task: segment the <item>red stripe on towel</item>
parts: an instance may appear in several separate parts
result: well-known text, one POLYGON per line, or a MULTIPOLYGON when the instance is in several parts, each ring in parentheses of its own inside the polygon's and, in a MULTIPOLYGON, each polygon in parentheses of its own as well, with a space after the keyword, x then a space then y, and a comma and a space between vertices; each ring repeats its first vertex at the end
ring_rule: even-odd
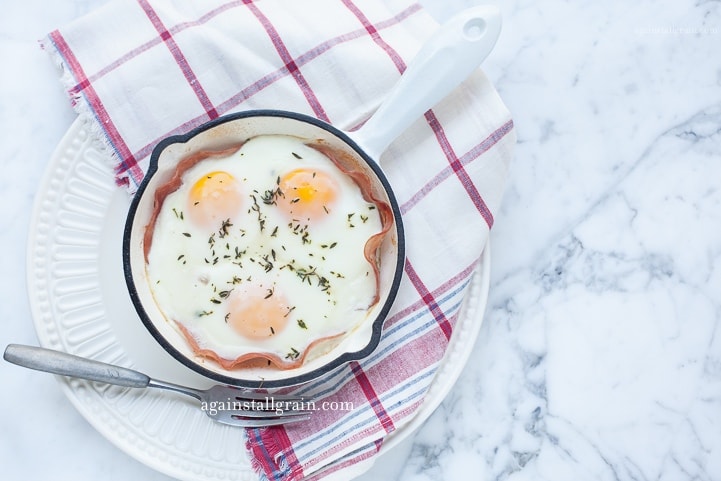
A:
MULTIPOLYGON (((162 38, 158 36, 129 51, 93 74, 89 75, 84 83, 76 85, 72 90, 77 93, 87 87, 87 82, 94 82, 103 77, 142 53, 163 42, 162 38)), ((220 6, 208 12, 196 20, 184 22, 171 27, 168 31, 173 36, 189 28, 202 25, 219 15, 233 8, 244 5, 243 0, 236 0, 220 6)))
MULTIPOLYGON (((460 164, 464 166, 475 160, 498 143, 507 134, 513 130, 513 121, 509 120, 497 129, 486 138, 470 150, 459 159, 460 164)), ((449 164, 449 167, 442 170, 419 190, 400 206, 401 213, 405 214, 417 204, 430 192, 438 185, 444 181, 454 173, 453 168, 449 164)))
POLYGON ((453 171, 458 178, 471 199, 474 205, 485 221, 490 229, 494 223, 493 215, 480 194, 457 156, 446 135, 444 130, 433 111, 427 111, 425 116, 435 135, 453 171))
POLYGON ((357 381, 375 413, 381 424, 387 433, 394 431, 395 427, 392 420, 386 411, 378 397, 374 388, 367 376, 359 364, 355 361, 350 363, 351 369, 357 381))
POLYGON ((315 114, 319 118, 329 123, 330 121, 323 107, 300 70, 296 62, 293 58, 275 27, 269 20, 253 2, 252 0, 244 0, 250 10, 256 17, 266 31, 287 69, 294 78, 315 114))
MULTIPOLYGON (((88 83, 86 88, 84 89, 83 94, 94 110, 97 120, 104 128, 113 147, 116 151, 120 160, 120 164, 117 168, 117 173, 128 172, 134 177, 143 178, 143 173, 138 165, 137 160, 132 154, 113 123, 108 113, 92 85, 88 83)), ((60 32, 56 30, 49 35, 60 54, 74 73, 76 80, 79 84, 85 84, 87 80, 84 70, 60 32)))
POLYGON ((175 41, 172 35, 166 28, 162 21, 147 0, 138 0, 148 18, 170 51, 178 66, 182 72, 186 80, 206 112, 209 120, 215 119, 219 116, 216 110, 183 53, 175 41))
POLYGON ((427 288, 413 267, 410 261, 407 259, 405 266, 405 271, 409 279, 439 325, 447 340, 450 339, 452 332, 452 326, 450 322, 443 311, 437 303, 434 296, 427 288))
POLYGON ((380 35, 377 28, 369 20, 365 14, 361 11, 359 7, 354 4, 352 0, 343 0, 344 5, 356 16, 375 43, 381 47, 386 52, 393 62, 400 73, 402 73, 406 68, 406 64, 394 48, 392 48, 380 35))

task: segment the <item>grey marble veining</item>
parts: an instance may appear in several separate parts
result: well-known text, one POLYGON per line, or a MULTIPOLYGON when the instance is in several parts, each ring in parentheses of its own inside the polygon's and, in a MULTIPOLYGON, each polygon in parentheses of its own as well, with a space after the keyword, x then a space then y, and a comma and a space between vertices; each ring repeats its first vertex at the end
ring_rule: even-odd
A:
MULTIPOLYGON (((721 51, 721 2, 715 1, 567 3, 556 0, 533 1, 501 1, 505 30, 484 68, 512 112, 519 139, 502 208, 492 232, 492 283, 484 323, 473 353, 459 381, 440 407, 414 436, 383 457, 361 480, 390 479, 413 481, 464 479, 507 480, 721 480, 721 51)), ((46 55, 38 49, 36 40, 53 28, 87 12, 103 1, 10 2, 0 22, 0 52, 6 68, 0 84, 0 128, 2 132, 0 191, 0 245, 3 249, 0 339, 6 342, 36 342, 25 292, 25 245, 34 195, 49 156, 74 118, 46 55)), ((169 479, 126 456, 88 425, 61 393, 54 379, 0 363, 5 395, 0 397, 0 461, 8 479, 169 479)), ((476 0, 422 0, 440 20, 476 0)))

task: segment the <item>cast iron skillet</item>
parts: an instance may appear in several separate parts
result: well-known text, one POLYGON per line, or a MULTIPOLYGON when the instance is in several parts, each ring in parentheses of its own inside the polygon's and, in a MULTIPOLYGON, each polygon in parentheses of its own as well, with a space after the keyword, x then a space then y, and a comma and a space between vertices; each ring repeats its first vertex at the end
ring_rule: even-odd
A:
POLYGON ((303 114, 277 110, 253 110, 222 116, 199 127, 186 134, 166 138, 156 146, 151 156, 149 169, 131 204, 126 223, 123 242, 123 261, 126 283, 134 306, 141 320, 158 343, 179 362, 208 378, 218 382, 250 388, 273 388, 300 384, 322 376, 348 362, 368 356, 378 346, 383 323, 395 299, 402 275, 405 258, 405 243, 402 217, 392 189, 378 162, 380 156, 393 139, 470 75, 491 51, 500 32, 501 23, 499 11, 495 7, 481 6, 464 11, 446 23, 427 41, 378 110, 361 128, 354 132, 345 132, 325 122, 303 114), (143 250, 143 234, 153 208, 155 190, 170 178, 178 161, 201 150, 220 150, 259 135, 289 135, 312 141, 318 140, 341 152, 371 180, 373 193, 390 205, 393 215, 393 224, 380 249, 380 301, 372 308, 367 323, 355 330, 327 353, 306 361, 298 368, 283 370, 263 367, 226 370, 212 361, 196 357, 185 339, 162 315, 155 303, 147 280, 143 250))

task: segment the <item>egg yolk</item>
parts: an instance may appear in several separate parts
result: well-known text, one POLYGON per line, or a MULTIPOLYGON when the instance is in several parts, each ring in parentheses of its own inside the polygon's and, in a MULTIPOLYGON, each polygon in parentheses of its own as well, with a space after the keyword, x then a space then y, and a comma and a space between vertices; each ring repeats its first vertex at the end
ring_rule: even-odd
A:
POLYGON ((217 229, 223 222, 231 218, 239 212, 242 205, 241 192, 238 181, 229 173, 222 171, 215 171, 204 175, 195 182, 189 192, 187 201, 188 205, 187 210, 190 218, 195 224, 213 229, 217 229))
POLYGON ((280 178, 279 189, 283 194, 278 203, 291 217, 317 220, 330 213, 337 196, 338 188, 336 181, 323 171, 307 169, 296 169, 287 173, 280 178))
POLYGON ((252 286, 247 288, 237 290, 233 292, 228 300, 229 312, 227 318, 228 325, 239 334, 250 339, 265 339, 281 332, 286 326, 291 309, 285 297, 276 288, 266 289, 256 286, 252 286))

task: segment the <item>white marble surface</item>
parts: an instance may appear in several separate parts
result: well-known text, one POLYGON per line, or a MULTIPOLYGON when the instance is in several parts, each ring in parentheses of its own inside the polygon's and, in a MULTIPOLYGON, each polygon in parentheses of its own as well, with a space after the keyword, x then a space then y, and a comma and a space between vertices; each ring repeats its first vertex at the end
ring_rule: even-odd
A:
MULTIPOLYGON (((415 437, 384 457, 363 479, 438 480, 450 479, 577 480, 721 480, 721 40, 721 2, 713 0, 575 2, 501 1, 505 29, 485 68, 514 115, 519 142, 504 203, 493 230, 492 281, 488 311, 476 349, 457 386, 415 437)), ((98 6, 103 0, 6 1, 0 24, 0 49, 4 75, 0 76, 0 167, 0 246, 2 257, 0 342, 36 343, 25 286, 25 248, 33 197, 52 151, 74 118, 51 65, 35 41, 52 29, 98 6)), ((4 479, 168 480, 124 454, 99 435, 71 406, 51 376, 32 373, 3 362, 0 367, 4 395, 0 396, 0 462, 4 479)), ((441 20, 474 0, 422 0, 441 20)))

